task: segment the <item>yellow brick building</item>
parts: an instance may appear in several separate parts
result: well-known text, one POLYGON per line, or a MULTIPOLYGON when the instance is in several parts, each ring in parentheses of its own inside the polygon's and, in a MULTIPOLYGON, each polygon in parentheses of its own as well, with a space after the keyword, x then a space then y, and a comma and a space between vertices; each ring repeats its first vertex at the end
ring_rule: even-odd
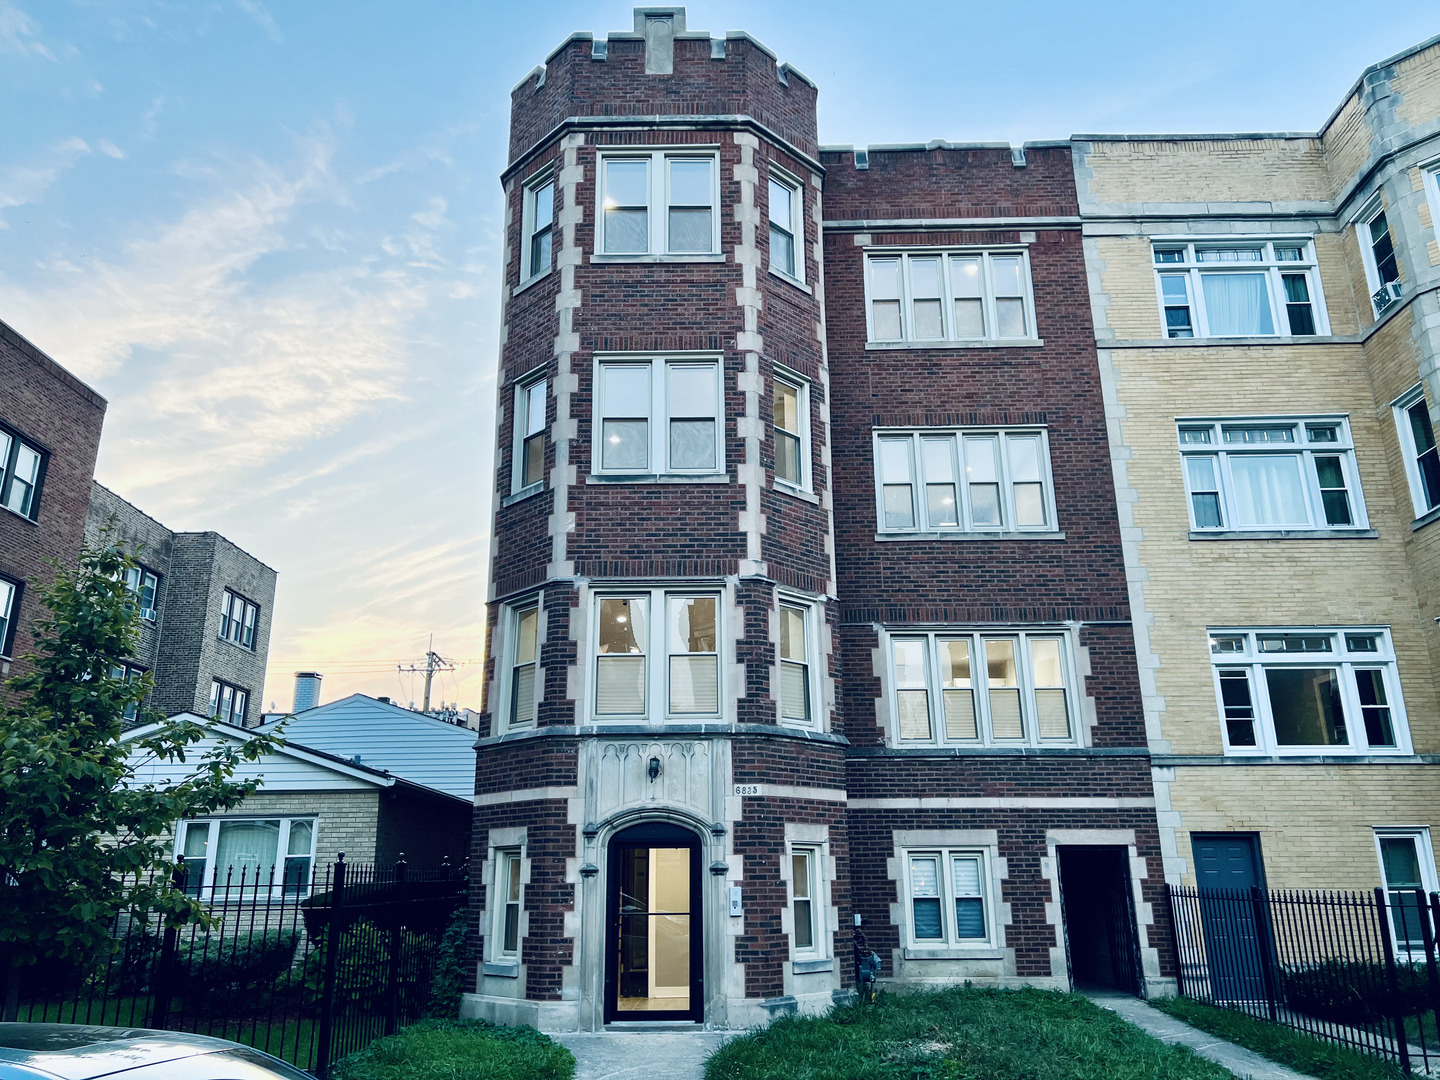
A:
POLYGON ((1430 833, 1440 828, 1440 466, 1433 421, 1440 396, 1440 244, 1440 37, 1367 69, 1319 132, 1185 136, 1074 136, 1075 162, 1094 314, 1168 878, 1172 883, 1283 888, 1438 887, 1430 833))

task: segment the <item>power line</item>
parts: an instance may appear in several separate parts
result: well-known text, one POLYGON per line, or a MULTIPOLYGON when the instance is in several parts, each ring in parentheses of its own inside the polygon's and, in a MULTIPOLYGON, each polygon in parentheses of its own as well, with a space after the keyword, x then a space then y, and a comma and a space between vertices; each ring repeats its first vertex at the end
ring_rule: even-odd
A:
POLYGON ((430 645, 425 656, 425 664, 423 669, 412 664, 408 667, 398 666, 399 671, 414 674, 424 671, 425 677, 422 712, 429 714, 433 679, 437 671, 444 672, 454 672, 456 664, 440 656, 433 650, 433 633, 430 639, 430 645))

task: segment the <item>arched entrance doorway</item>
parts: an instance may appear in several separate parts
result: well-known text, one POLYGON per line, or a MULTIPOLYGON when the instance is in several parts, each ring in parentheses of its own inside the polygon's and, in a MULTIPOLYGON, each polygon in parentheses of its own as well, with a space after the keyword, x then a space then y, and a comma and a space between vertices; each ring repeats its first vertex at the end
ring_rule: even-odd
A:
POLYGON ((694 832, 667 822, 637 824, 614 835, 609 842, 606 934, 605 1021, 701 1021, 703 1017, 702 958, 703 924, 700 839, 694 832))

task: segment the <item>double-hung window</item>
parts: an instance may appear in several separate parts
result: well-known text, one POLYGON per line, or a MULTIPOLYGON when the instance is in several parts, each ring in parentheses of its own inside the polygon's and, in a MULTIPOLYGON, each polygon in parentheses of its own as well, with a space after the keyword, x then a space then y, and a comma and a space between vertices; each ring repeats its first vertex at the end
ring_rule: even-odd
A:
POLYGON ((1223 420, 1183 420, 1178 423, 1178 435, 1189 500, 1192 528, 1198 532, 1255 531, 1286 529, 1345 531, 1368 527, 1348 422, 1344 417, 1238 418, 1223 420))
POLYGON ((595 640, 593 714, 596 721, 619 720, 658 722, 715 720, 721 715, 720 612, 721 594, 653 589, 596 596, 593 607, 595 640))
POLYGON ((793 846, 790 853, 794 959, 816 959, 824 956, 824 908, 820 869, 820 848, 807 846, 793 846))
POLYGON ((600 208, 597 233, 597 253, 604 256, 685 255, 707 255, 719 253, 718 158, 715 152, 702 149, 643 152, 602 152, 600 156, 600 208))
POLYGON ((605 359, 596 362, 594 471, 598 474, 713 474, 722 470, 720 362, 714 358, 605 359))
POLYGON ((773 420, 775 461, 774 474, 776 483, 807 491, 810 485, 809 428, 809 386, 805 380, 777 375, 773 381, 773 420))
POLYGON ((522 282, 541 276, 552 268, 553 239, 555 218, 554 210, 556 189, 553 173, 548 173, 530 182, 525 189, 522 219, 524 227, 524 242, 522 252, 522 282))
POLYGON ((1054 631, 1001 633, 954 631, 915 633, 893 630, 890 636, 891 676, 896 745, 1076 745, 1077 686, 1068 635, 1054 631))
POLYGON ((1424 921, 1428 916, 1426 896, 1438 888, 1429 831, 1427 827, 1383 828, 1374 829, 1383 883, 1389 901, 1388 910, 1393 938, 1397 949, 1409 954, 1412 960, 1423 960, 1426 954, 1424 921))
POLYGON ((987 870, 985 853, 981 851, 953 850, 906 851, 905 866, 909 913, 908 926, 911 945, 920 948, 963 947, 990 944, 992 922, 986 885, 987 870))
POLYGON ((773 174, 769 177, 768 202, 770 268, 792 279, 804 280, 804 263, 803 198, 801 186, 793 181, 773 174))
POLYGON ((529 726, 535 722, 540 688, 538 676, 538 646, 540 609, 536 600, 508 608, 509 619, 506 648, 508 657, 505 691, 505 724, 512 728, 529 726))
POLYGON ((780 626, 779 679, 780 719, 782 723, 792 725, 810 725, 815 717, 813 675, 816 665, 813 656, 817 639, 815 626, 816 610, 811 605, 783 602, 779 605, 780 626))
POLYGON ((881 533, 964 533, 1054 531, 1056 519, 1046 433, 1042 428, 878 431, 874 435, 877 470, 877 513, 881 533))
POLYGON ((1440 506, 1440 452, 1437 447, 1432 421, 1422 386, 1416 386, 1394 403, 1393 410, 1400 441, 1415 514, 1418 518, 1440 506))
POLYGON ((515 421, 514 473, 512 483, 512 492, 518 492, 543 484, 546 441, 547 380, 541 378, 522 383, 516 388, 515 421))
POLYGON ((1230 240, 1218 242, 1155 242, 1154 253, 1157 287, 1168 338, 1283 335, 1310 336, 1329 332, 1322 299, 1313 242, 1302 238, 1290 240, 1230 240))
POLYGON ((311 886, 315 847, 315 818, 280 818, 276 819, 218 819, 185 821, 180 827, 177 848, 186 861, 186 893, 205 900, 241 902, 258 894, 262 889, 275 895, 306 896, 311 886))
POLYGON ((520 848, 510 849, 497 849, 495 853, 495 902, 492 906, 494 923, 492 958, 499 961, 518 960, 520 955, 520 919, 522 907, 522 856, 520 848))
POLYGON ((237 727, 243 727, 248 706, 248 691, 221 680, 213 679, 210 695, 210 716, 237 727))
POLYGON ((0 424, 0 504, 24 517, 34 520, 38 512, 40 490, 46 461, 45 452, 22 437, 19 433, 0 424))
POLYGON ((11 653, 15 631, 18 623, 19 607, 22 585, 18 582, 0 576, 0 656, 9 657, 11 653))
POLYGON ((1383 206, 1376 201, 1357 221, 1357 233, 1362 253, 1362 260, 1371 292, 1372 308, 1377 318, 1401 297, 1402 289, 1399 269, 1391 230, 1383 206))
POLYGON ((136 598, 139 608, 140 618, 153 622, 156 618, 156 599, 158 584, 157 575, 141 566, 135 565, 124 570, 124 581, 127 588, 136 598))
MULTIPOLYGON (((114 680, 130 685, 144 675, 145 669, 126 662, 111 665, 110 677, 114 680)), ((135 720, 138 714, 139 702, 132 701, 126 705, 123 715, 126 720, 135 720)))
POLYGON ((1409 751, 1409 740, 1390 633, 1384 628, 1328 628, 1324 629, 1211 629, 1209 642, 1226 749, 1231 754, 1271 753, 1342 754, 1409 751))
POLYGON ((255 633, 258 620, 258 606, 237 593, 227 589, 223 593, 219 637, 243 648, 253 650, 255 646, 255 633))
POLYGON ((883 249, 873 249, 866 254, 868 340, 875 343, 963 341, 993 339, 1027 339, 1036 337, 1028 254, 1025 250, 961 251, 928 250, 892 253, 883 249))

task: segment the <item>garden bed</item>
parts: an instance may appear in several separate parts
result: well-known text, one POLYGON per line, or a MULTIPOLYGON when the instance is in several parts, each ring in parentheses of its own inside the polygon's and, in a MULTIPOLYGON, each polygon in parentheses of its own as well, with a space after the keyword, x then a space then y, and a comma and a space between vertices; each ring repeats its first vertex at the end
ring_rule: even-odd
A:
POLYGON ((567 1049, 530 1027, 498 1027, 481 1021, 423 1020, 338 1062, 330 1071, 331 1080, 572 1080, 576 1061, 567 1049))

